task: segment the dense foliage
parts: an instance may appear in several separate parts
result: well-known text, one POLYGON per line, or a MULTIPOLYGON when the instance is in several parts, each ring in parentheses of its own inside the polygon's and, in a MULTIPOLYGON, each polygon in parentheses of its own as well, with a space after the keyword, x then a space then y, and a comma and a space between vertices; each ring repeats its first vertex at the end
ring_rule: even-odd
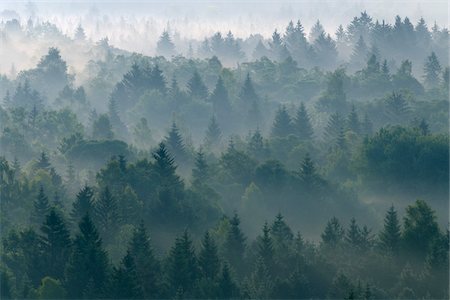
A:
POLYGON ((32 69, 0 76, 0 136, 1 298, 80 299, 108 298, 129 299, 158 298, 331 298, 335 299, 422 298, 448 298, 449 101, 448 32, 435 24, 430 32, 423 18, 414 27, 409 19, 397 17, 393 25, 374 20, 364 11, 345 28, 340 25, 334 37, 326 33, 318 20, 307 37, 301 22, 290 22, 283 34, 275 31, 269 40, 257 35, 244 40, 217 33, 200 43, 196 54, 182 55, 167 30, 156 43, 158 56, 150 57, 113 48, 106 38, 93 45, 79 25, 72 39, 50 23, 21 25, 16 19, 0 24, 0 37, 11 50, 17 41, 36 42, 37 37, 64 47, 51 47, 32 69), (76 73, 63 57, 68 48, 80 50, 89 61, 76 73))

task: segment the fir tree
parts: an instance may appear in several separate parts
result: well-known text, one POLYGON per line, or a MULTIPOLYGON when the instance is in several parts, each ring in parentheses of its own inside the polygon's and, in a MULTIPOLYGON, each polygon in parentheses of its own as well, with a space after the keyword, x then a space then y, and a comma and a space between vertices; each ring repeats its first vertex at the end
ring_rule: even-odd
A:
POLYGON ((114 136, 112 129, 112 126, 109 118, 107 114, 103 114, 98 117, 98 119, 94 122, 93 127, 93 133, 92 135, 94 139, 101 139, 99 140, 106 139, 112 139, 114 136))
POLYGON ((98 200, 95 204, 95 219, 98 226, 100 234, 101 233, 105 240, 110 240, 108 239, 113 238, 120 224, 120 223, 116 198, 112 195, 108 187, 105 187, 101 193, 98 200))
POLYGON ((344 237, 345 232, 341 225, 339 221, 336 217, 333 217, 332 219, 328 221, 326 227, 324 231, 321 235, 322 241, 323 244, 332 248, 336 246, 341 242, 344 237))
POLYGON ((44 192, 44 188, 41 184, 38 194, 33 203, 33 210, 31 216, 31 220, 32 224, 38 226, 42 224, 50 210, 50 207, 48 199, 44 192))
POLYGON ((370 119, 369 118, 367 112, 364 116, 363 122, 362 122, 361 126, 362 132, 364 135, 371 136, 373 132, 373 125, 370 119))
POLYGON ((210 97, 210 102, 212 102, 213 106, 214 115, 217 115, 219 122, 224 123, 229 120, 231 112, 231 106, 228 94, 228 92, 225 87, 222 77, 219 77, 214 90, 210 97))
POLYGON ((425 83, 427 86, 431 88, 439 86, 440 82, 439 83, 440 80, 441 66, 435 52, 432 52, 430 56, 427 57, 424 67, 424 71, 425 75, 424 74, 425 83))
POLYGON ((322 25, 318 19, 311 29, 309 36, 309 38, 308 38, 310 43, 313 43, 320 35, 325 33, 325 31, 322 25))
POLYGON ((274 286, 273 279, 269 271, 262 258, 259 258, 256 263, 254 271, 250 275, 244 282, 243 292, 245 297, 251 299, 271 299, 274 286))
POLYGON ((258 255, 263 261, 265 265, 268 269, 270 271, 272 270, 274 262, 274 259, 273 254, 274 256, 273 242, 270 233, 270 229, 267 223, 266 221, 263 227, 263 235, 258 237, 258 255))
POLYGON ((238 288, 231 275, 231 273, 228 264, 225 262, 222 267, 222 270, 221 275, 219 279, 219 287, 218 298, 221 299, 229 299, 238 298, 238 288))
POLYGON ((165 144, 170 152, 173 156, 179 163, 183 162, 186 158, 186 154, 183 139, 175 122, 173 122, 170 130, 167 137, 165 139, 165 144))
POLYGON ((200 271, 201 276, 206 279, 210 280, 214 280, 219 277, 220 266, 220 262, 217 247, 214 240, 210 235, 209 232, 206 232, 202 241, 202 247, 200 251, 198 260, 200 271))
POLYGON ((208 89, 204 83, 198 71, 195 71, 190 79, 187 84, 188 90, 190 97, 194 98, 195 99, 206 100, 208 97, 208 89))
POLYGON ((176 238, 175 245, 171 248, 168 260, 168 267, 167 274, 170 285, 175 292, 180 290, 184 298, 191 297, 194 286, 194 284, 198 277, 198 265, 197 260, 190 236, 186 230, 182 236, 176 238))
POLYGON ((357 248, 360 246, 362 237, 361 236, 361 230, 357 224, 355 218, 351 218, 350 224, 349 228, 346 233, 345 239, 352 247, 357 248))
POLYGON ((209 171, 208 165, 204 156, 202 149, 200 149, 197 153, 195 161, 195 166, 192 170, 192 185, 196 187, 199 187, 206 183, 210 176, 209 171))
POLYGON ((156 298, 160 293, 160 289, 159 287, 160 283, 159 279, 160 273, 160 267, 159 262, 154 255, 154 251, 150 243, 150 238, 142 221, 134 231, 129 246, 129 252, 135 263, 137 276, 139 281, 139 285, 143 288, 144 298, 156 298))
POLYGON ((51 167, 50 161, 46 153, 45 152, 41 152, 41 154, 35 166, 36 170, 37 169, 49 170, 51 167))
POLYGON ((368 54, 369 52, 366 44, 364 40, 363 36, 360 36, 357 42, 354 47, 353 52, 350 59, 351 63, 351 64, 355 70, 357 70, 361 69, 364 65, 367 59, 368 54))
POLYGON ((256 129, 254 133, 251 136, 247 146, 247 152, 253 157, 261 161, 263 161, 267 156, 268 152, 264 144, 264 140, 259 129, 256 129))
POLYGON ((143 299, 143 291, 139 281, 135 263, 133 258, 129 252, 128 252, 122 260, 119 267, 113 269, 112 276, 110 293, 114 299, 143 299))
POLYGON ((72 210, 70 214, 71 219, 73 223, 78 224, 81 220, 86 214, 93 214, 93 196, 94 194, 92 188, 86 185, 78 192, 75 202, 74 201, 72 205, 72 210))
POLYGON ((305 141, 310 141, 312 138, 314 133, 313 130, 311 123, 310 118, 306 109, 303 102, 302 102, 299 107, 293 124, 295 134, 299 137, 300 140, 305 141))
POLYGON ((230 221, 230 227, 227 233, 226 239, 224 245, 224 257, 237 272, 241 272, 243 269, 243 257, 246 247, 246 239, 240 228, 240 221, 238 215, 236 213, 230 221))
POLYGON ((210 120, 206 133, 205 142, 205 146, 209 149, 215 149, 219 148, 218 146, 220 145, 222 132, 218 124, 214 115, 213 115, 210 120))
POLYGON ((64 270, 70 254, 71 244, 70 233, 62 217, 52 208, 50 212, 46 217, 46 219, 41 228, 43 234, 41 239, 44 253, 43 258, 45 262, 46 270, 45 274, 56 279, 64 279, 64 270))
POLYGON ((79 225, 80 233, 76 235, 73 244, 73 248, 66 271, 66 286, 70 298, 96 298, 105 297, 106 293, 108 268, 109 270, 107 253, 102 246, 102 242, 93 223, 87 214, 81 221, 79 225))
POLYGON ((356 134, 360 134, 360 123, 359 118, 354 105, 353 104, 350 112, 348 116, 347 115, 346 126, 347 130, 349 130, 355 133, 356 134))
POLYGON ((286 224, 282 215, 278 213, 273 223, 272 222, 270 233, 273 240, 274 250, 277 254, 281 256, 285 254, 294 240, 294 237, 291 228, 286 224))
POLYGON ((400 223, 397 216, 397 212, 392 205, 389 210, 388 210, 384 219, 384 226, 382 230, 379 235, 380 246, 386 253, 396 255, 399 250, 401 239, 401 230, 400 223))
POLYGON ((175 46, 172 41, 168 32, 169 31, 164 30, 157 43, 157 47, 156 52, 157 50, 158 55, 165 56, 170 59, 174 54, 175 56, 175 46))
POLYGON ((333 113, 335 114, 331 114, 324 133, 326 140, 330 143, 336 145, 337 143, 338 138, 341 131, 344 126, 344 121, 339 113, 333 113))
POLYGON ((272 129, 272 136, 277 137, 285 137, 290 134, 292 133, 292 128, 291 119, 287 111, 285 106, 281 106, 276 113, 272 129))

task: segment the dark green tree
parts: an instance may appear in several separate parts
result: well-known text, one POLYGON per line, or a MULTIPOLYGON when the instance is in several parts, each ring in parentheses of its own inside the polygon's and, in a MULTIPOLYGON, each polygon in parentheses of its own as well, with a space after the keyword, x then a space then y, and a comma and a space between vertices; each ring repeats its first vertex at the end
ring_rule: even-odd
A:
POLYGON ((440 82, 441 65, 440 64, 435 52, 432 52, 430 56, 427 57, 424 67, 424 75, 425 83, 429 88, 433 88, 439 86, 440 82))
POLYGON ((292 133, 292 127, 291 118, 288 112, 287 111, 285 106, 282 106, 277 110, 273 124, 272 131, 272 136, 277 137, 285 137, 290 134, 292 133))
POLYGON ((33 203, 33 210, 31 214, 31 221, 33 225, 39 226, 43 223, 46 217, 50 210, 50 207, 48 199, 44 192, 44 188, 41 184, 38 194, 33 203))
POLYGON ((296 114, 293 125, 294 133, 303 141, 308 141, 312 140, 314 134, 310 118, 303 102, 302 102, 299 107, 296 114))
POLYGON ((93 199, 94 193, 92 188, 86 185, 78 192, 75 202, 74 201, 72 205, 72 209, 70 213, 71 220, 74 224, 78 224, 81 220, 86 214, 93 214, 93 199))
POLYGON ((352 105, 351 110, 347 117, 346 124, 346 129, 351 131, 355 133, 356 134, 360 134, 361 130, 360 121, 354 105, 352 105))
POLYGON ((43 251, 43 258, 45 262, 46 270, 45 274, 56 279, 63 279, 66 264, 70 255, 71 245, 70 233, 62 217, 55 209, 51 209, 50 213, 46 217, 46 219, 41 228, 43 235, 41 236, 43 251))
POLYGON ((228 92, 224 84, 222 77, 219 77, 214 90, 209 99, 213 106, 213 110, 214 114, 218 118, 219 122, 224 124, 228 121, 231 116, 231 106, 229 98, 228 92))
POLYGON ((116 197, 112 195, 109 188, 106 186, 100 194, 98 199, 95 204, 95 220, 98 225, 98 229, 102 236, 105 240, 109 240, 113 238, 120 224, 119 215, 116 197))
POLYGON ((164 142, 170 152, 173 156, 179 163, 183 162, 186 158, 186 153, 184 144, 183 139, 175 122, 173 122, 170 130, 164 142))
POLYGON ((379 240, 381 249, 387 253, 393 255, 398 254, 401 242, 401 230, 400 223, 397 216, 397 212, 392 204, 389 210, 388 210, 384 219, 384 225, 382 230, 379 235, 379 240))
POLYGON ((343 240, 345 233, 345 232, 341 225, 339 221, 336 217, 333 217, 332 219, 328 221, 324 231, 321 235, 322 241, 323 244, 332 248, 336 246, 343 240))
POLYGON ((108 275, 109 269, 107 252, 102 248, 102 241, 93 223, 87 214, 81 221, 79 225, 80 232, 76 235, 73 244, 73 250, 66 269, 66 281, 65 285, 70 297, 79 299, 86 298, 90 299, 104 297, 107 295, 106 290, 108 283, 108 275))
POLYGON ((113 299, 143 299, 143 290, 140 284, 138 277, 137 269, 133 258, 129 251, 127 253, 120 263, 120 266, 113 268, 111 283, 111 288, 109 292, 113 299))
POLYGON ((218 254, 218 250, 214 240, 210 235, 209 232, 206 232, 203 238, 202 242, 202 246, 198 257, 198 261, 200 270, 201 277, 210 280, 214 280, 218 278, 220 269, 220 260, 218 254))
POLYGON ((195 71, 190 79, 187 84, 188 90, 189 95, 193 98, 195 99, 206 100, 208 97, 208 93, 209 95, 208 89, 204 83, 198 71, 195 71))
POLYGON ((103 114, 98 117, 98 119, 94 122, 93 127, 93 133, 92 135, 94 139, 104 140, 105 139, 112 139, 114 136, 112 129, 112 126, 109 118, 107 114, 103 114))
POLYGON ((129 252, 136 266, 136 271, 139 284, 143 289, 143 298, 156 298, 160 293, 160 266, 159 262, 155 256, 154 251, 150 243, 150 238, 146 230, 143 222, 142 221, 134 231, 129 246, 129 252))
POLYGON ((258 237, 257 241, 258 245, 258 255, 263 261, 266 267, 267 267, 270 273, 273 269, 274 263, 274 254, 273 241, 271 237, 269 225, 268 225, 266 221, 263 227, 263 233, 262 235, 258 237))
POLYGON ((176 237, 175 244, 171 249, 168 259, 167 271, 168 281, 171 287, 172 293, 176 292, 181 294, 184 297, 191 298, 194 287, 194 285, 199 275, 198 268, 198 263, 192 243, 192 241, 187 231, 185 231, 181 237, 176 237))
POLYGON ((206 133, 205 140, 205 146, 211 150, 220 148, 218 146, 220 145, 222 132, 218 124, 214 115, 213 115, 210 120, 206 133))
POLYGON ((240 228, 240 220, 236 212, 233 217, 230 221, 230 227, 227 233, 226 239, 224 245, 224 257, 238 274, 244 269, 243 262, 243 258, 246 247, 246 239, 240 228))

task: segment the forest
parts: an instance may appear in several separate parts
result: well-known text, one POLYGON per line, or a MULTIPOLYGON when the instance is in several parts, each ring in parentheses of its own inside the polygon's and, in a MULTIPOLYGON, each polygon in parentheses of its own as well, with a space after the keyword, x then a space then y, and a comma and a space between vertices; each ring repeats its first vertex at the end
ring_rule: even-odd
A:
MULTIPOLYGON (((114 46, 107 37, 93 41, 81 22, 68 32, 49 20, 17 17, 12 11, 0 13, 0 198, 0 290, 2 299, 430 299, 449 299, 449 31, 432 20, 413 20, 405 16, 386 16, 386 21, 373 18, 365 10, 328 33, 318 19, 308 31, 299 20, 286 20, 284 28, 274 28, 271 37, 254 32, 246 37, 235 37, 231 31, 218 31, 201 39, 183 39, 169 28, 160 33, 151 55, 114 46), (24 67, 20 60, 35 62, 24 67)), ((107 18, 99 19, 97 26, 109 26, 107 18)), ((132 36, 139 28, 123 27, 132 36)))

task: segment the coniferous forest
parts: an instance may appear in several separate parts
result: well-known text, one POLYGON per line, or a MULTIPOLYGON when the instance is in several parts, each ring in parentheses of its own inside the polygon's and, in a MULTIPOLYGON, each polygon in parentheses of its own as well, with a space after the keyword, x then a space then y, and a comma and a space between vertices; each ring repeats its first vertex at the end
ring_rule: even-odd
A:
POLYGON ((267 34, 259 32, 257 25, 252 31, 235 33, 212 22, 199 34, 202 18, 179 21, 194 32, 152 18, 105 15, 98 6, 71 18, 56 11, 51 18, 42 5, 16 2, 17 11, 0 6, 0 221, 0 299, 445 299, 449 296, 449 30, 431 18, 386 13, 384 19, 371 16, 371 12, 363 10, 333 26, 321 20, 284 19, 267 34))

